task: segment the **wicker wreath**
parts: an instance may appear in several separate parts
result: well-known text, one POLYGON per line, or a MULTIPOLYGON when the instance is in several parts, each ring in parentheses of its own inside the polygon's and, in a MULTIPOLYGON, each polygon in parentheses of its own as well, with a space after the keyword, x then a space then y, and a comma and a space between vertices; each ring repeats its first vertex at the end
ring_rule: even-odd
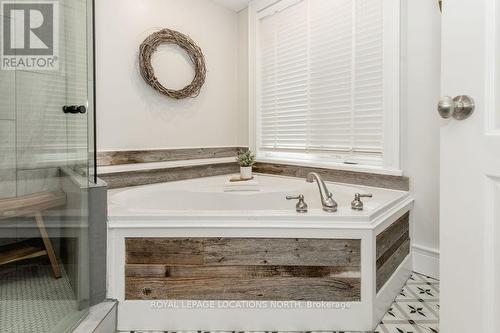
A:
POLYGON ((140 47, 139 60, 141 75, 148 84, 156 90, 161 93, 175 99, 193 98, 198 96, 205 81, 206 71, 204 56, 199 46, 189 37, 177 31, 167 29, 163 29, 154 33, 147 37, 140 47), (194 78, 192 82, 181 90, 175 90, 166 88, 158 81, 151 63, 151 59, 153 54, 161 44, 173 44, 177 45, 185 50, 189 56, 194 66, 195 72, 194 78))

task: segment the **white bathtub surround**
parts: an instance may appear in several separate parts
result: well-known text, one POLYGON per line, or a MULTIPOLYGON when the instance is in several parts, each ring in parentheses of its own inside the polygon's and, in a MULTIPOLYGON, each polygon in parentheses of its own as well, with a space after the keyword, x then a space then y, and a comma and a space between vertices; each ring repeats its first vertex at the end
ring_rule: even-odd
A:
POLYGON ((303 179, 272 176, 255 175, 261 186, 261 192, 224 193, 223 188, 228 176, 221 176, 113 190, 109 192, 109 238, 108 297, 119 300, 118 330, 125 330, 269 330, 294 331, 316 330, 369 331, 375 327, 403 286, 411 271, 411 253, 403 262, 382 289, 376 294, 375 287, 375 237, 410 209, 413 201, 407 192, 330 183, 326 183, 340 205, 338 213, 326 213, 322 209, 316 184, 309 184, 303 179), (295 308, 282 308, 269 301, 258 302, 260 308, 244 306, 242 302, 234 303, 234 307, 227 303, 219 304, 209 310, 181 301, 157 303, 141 300, 125 301, 125 240, 129 237, 179 237, 288 238, 361 239, 361 301, 343 304, 295 302, 291 303, 295 308), (284 199, 287 194, 295 195, 304 194, 309 207, 308 214, 300 214, 295 211, 295 203, 284 199), (361 212, 351 211, 350 204, 356 192, 374 194, 374 198, 365 200, 365 210, 361 212))
POLYGON ((114 332, 116 327, 117 302, 112 300, 107 300, 89 308, 89 313, 87 317, 78 325, 72 333, 99 333, 114 332))

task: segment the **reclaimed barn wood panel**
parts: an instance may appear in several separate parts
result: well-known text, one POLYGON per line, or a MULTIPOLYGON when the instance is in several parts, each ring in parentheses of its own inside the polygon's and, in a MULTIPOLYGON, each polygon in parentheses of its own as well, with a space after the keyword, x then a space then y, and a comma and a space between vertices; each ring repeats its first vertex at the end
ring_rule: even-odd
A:
POLYGON ((248 148, 232 147, 218 147, 214 148, 199 148, 177 149, 138 150, 128 151, 103 151, 97 153, 97 158, 98 166, 104 166, 130 164, 143 163, 148 163, 172 161, 187 160, 200 159, 219 158, 234 157, 239 150, 245 150, 248 148))
POLYGON ((376 256, 377 260, 387 252, 404 234, 409 233, 409 212, 405 214, 392 224, 376 237, 376 256))
POLYGON ((408 256, 410 252, 410 239, 408 238, 388 259, 377 271, 376 278, 376 282, 377 292, 382 288, 402 262, 408 256))
POLYGON ((282 265, 299 266, 305 264, 313 266, 355 266, 360 264, 360 240, 348 240, 308 239, 265 239, 223 238, 215 239, 213 238, 205 240, 204 250, 205 254, 205 264, 244 265, 282 265))
POLYGON ((272 163, 257 163, 254 167, 254 172, 303 178, 310 172, 317 172, 326 181, 338 182, 343 183, 378 187, 407 191, 409 190, 409 178, 401 176, 383 175, 371 173, 329 169, 312 167, 272 163))
POLYGON ((376 237, 376 278, 377 292, 384 285, 403 261, 410 252, 409 218, 410 217, 409 212, 402 216, 388 227, 376 237))
POLYGON ((203 265, 204 261, 203 239, 198 238, 126 238, 126 262, 136 264, 156 264, 179 265, 203 265))
POLYGON ((99 177, 107 183, 109 189, 113 189, 134 186, 153 184, 167 182, 190 179, 237 173, 239 172, 239 165, 235 162, 233 163, 216 163, 203 165, 176 167, 157 169, 130 171, 111 173, 100 174, 99 177))
POLYGON ((299 300, 330 301, 359 301, 361 272, 360 265, 361 240, 322 239, 201 238, 126 238, 126 299, 254 300, 299 300))
POLYGON ((359 278, 360 274, 359 267, 336 267, 314 266, 178 266, 127 264, 125 274, 127 277, 142 278, 173 278, 177 279, 184 278, 258 278, 281 277, 346 277, 359 278))
POLYGON ((126 277, 126 300, 149 300, 158 299, 181 300, 283 300, 306 301, 360 301, 360 278, 300 277, 267 277, 257 278, 253 277, 221 278, 138 278, 126 277))
POLYGON ((127 263, 151 264, 190 265, 278 265, 300 266, 306 263, 310 266, 355 266, 360 265, 360 240, 345 240, 339 239, 335 240, 321 239, 270 239, 260 238, 256 239, 244 238, 187 238, 183 239, 173 238, 126 238, 127 263))
POLYGON ((388 261, 399 248, 408 240, 409 240, 409 231, 406 231, 399 239, 395 241, 389 249, 376 260, 376 268, 378 269, 388 261))

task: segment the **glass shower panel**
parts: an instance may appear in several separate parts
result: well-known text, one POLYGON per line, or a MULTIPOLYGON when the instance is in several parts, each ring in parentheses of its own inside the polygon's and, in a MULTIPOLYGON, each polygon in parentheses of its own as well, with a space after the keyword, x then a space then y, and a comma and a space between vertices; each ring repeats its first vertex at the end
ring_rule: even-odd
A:
MULTIPOLYGON (((15 195, 16 191, 15 175, 16 171, 15 127, 16 123, 15 104, 15 72, 11 71, 0 71, 0 185, 0 198, 9 197, 15 195)), ((0 240, 0 245, 2 244, 0 240)))
POLYGON ((93 118, 88 113, 93 111, 93 81, 92 34, 92 4, 90 0, 37 0, 15 1, 0 0, 2 33, 2 67, 0 71, 0 286, 0 332, 67 332, 87 314, 89 303, 88 210, 89 166, 95 163, 88 158, 93 158, 93 118), (5 52, 10 47, 13 51, 5 52))
POLYGON ((88 154, 89 150, 88 141, 88 123, 87 119, 89 114, 88 95, 89 97, 89 80, 91 76, 88 70, 88 48, 89 50, 87 31, 87 15, 81 15, 87 12, 87 5, 86 1, 78 0, 66 0, 62 2, 64 5, 64 16, 66 24, 63 34, 64 38, 63 49, 65 53, 64 58, 66 62, 66 106, 77 106, 81 112, 85 111, 85 113, 76 113, 66 118, 66 126, 68 138, 68 165, 83 176, 89 177, 89 164, 88 154))

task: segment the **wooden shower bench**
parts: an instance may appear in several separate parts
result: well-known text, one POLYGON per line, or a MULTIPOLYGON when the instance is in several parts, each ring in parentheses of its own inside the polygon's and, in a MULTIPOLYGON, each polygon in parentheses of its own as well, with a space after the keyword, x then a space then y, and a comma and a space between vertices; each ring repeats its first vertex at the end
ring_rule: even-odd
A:
POLYGON ((46 191, 14 198, 0 199, 0 223, 4 220, 19 217, 34 217, 43 242, 43 247, 37 246, 32 242, 28 241, 6 246, 5 249, 0 251, 0 265, 4 265, 10 263, 22 260, 44 256, 48 256, 53 272, 55 278, 61 278, 61 271, 50 239, 46 229, 42 213, 46 210, 66 205, 66 193, 59 191, 52 192, 46 191))

